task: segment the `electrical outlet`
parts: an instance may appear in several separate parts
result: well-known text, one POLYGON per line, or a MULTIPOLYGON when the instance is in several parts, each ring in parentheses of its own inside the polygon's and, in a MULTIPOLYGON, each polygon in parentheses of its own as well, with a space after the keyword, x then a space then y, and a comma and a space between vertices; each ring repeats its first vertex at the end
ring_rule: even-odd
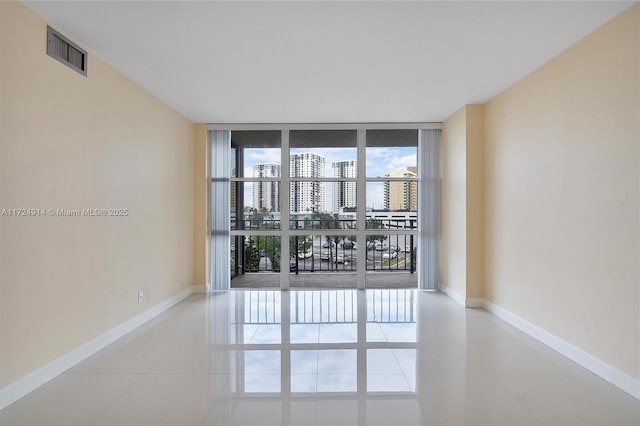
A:
POLYGON ((174 279, 174 287, 177 288, 179 287, 179 277, 177 274, 174 279))
POLYGON ((138 304, 143 304, 144 302, 144 292, 143 290, 139 290, 138 293, 138 304))

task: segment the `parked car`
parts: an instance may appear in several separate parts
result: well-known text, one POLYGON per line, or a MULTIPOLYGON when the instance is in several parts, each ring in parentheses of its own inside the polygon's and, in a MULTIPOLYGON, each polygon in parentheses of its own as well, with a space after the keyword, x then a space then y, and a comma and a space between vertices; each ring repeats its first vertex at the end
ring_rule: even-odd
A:
POLYGON ((290 272, 296 271, 296 259, 294 258, 290 258, 290 272))
POLYGON ((337 258, 336 256, 333 260, 334 263, 339 263, 337 264, 343 263, 347 263, 352 261, 353 259, 353 257, 348 254, 338 253, 337 258))
POLYGON ((397 252, 394 250, 389 249, 382 254, 382 259, 384 259, 388 260, 393 259, 397 257, 397 252))
POLYGON ((261 251, 260 249, 260 257, 266 257, 266 252, 263 248, 261 251))
POLYGON ((321 260, 324 261, 329 261, 331 254, 330 250, 324 250, 321 255, 321 260))
POLYGON ((404 247, 403 251, 406 253, 410 253, 412 251, 411 246, 408 246, 408 245, 404 247))
POLYGON ((375 245, 375 250, 380 251, 384 251, 389 250, 389 246, 387 242, 376 242, 375 245))
POLYGON ((342 248, 347 250, 356 249, 356 243, 352 241, 344 241, 342 245, 342 248))
POLYGON ((307 250, 306 252, 298 252, 298 259, 305 259, 309 258, 313 256, 313 254, 311 250, 307 250))

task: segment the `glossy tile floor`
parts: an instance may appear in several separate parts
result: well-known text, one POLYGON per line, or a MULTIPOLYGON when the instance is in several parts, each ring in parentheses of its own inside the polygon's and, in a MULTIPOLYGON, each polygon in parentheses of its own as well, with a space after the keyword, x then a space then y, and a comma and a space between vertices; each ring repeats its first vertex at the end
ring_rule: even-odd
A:
POLYGON ((462 308, 442 294, 398 289, 391 290, 263 291, 235 291, 191 297, 0 412, 0 424, 187 425, 369 425, 483 424, 488 425, 635 425, 640 424, 640 402, 485 311, 462 308))

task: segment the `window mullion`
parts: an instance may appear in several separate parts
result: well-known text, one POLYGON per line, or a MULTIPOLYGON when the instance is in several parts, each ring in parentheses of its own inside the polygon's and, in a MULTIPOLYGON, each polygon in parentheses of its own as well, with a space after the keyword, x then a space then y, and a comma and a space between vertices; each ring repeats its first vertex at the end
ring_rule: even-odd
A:
POLYGON ((281 201, 281 256, 280 263, 286 266, 280 268, 280 290, 288 290, 290 286, 289 278, 290 240, 290 168, 289 129, 284 128, 281 133, 281 187, 280 191, 281 201))
POLYGON ((367 252, 366 245, 366 173, 366 130, 363 128, 357 128, 357 176, 356 195, 357 241, 360 248, 357 252, 356 282, 358 289, 365 289, 366 285, 365 281, 366 277, 366 256, 367 252))

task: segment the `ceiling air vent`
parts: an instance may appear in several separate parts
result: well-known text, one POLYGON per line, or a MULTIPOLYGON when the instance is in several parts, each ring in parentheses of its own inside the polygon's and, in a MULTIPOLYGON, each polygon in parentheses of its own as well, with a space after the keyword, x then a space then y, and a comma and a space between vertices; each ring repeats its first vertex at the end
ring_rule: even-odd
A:
POLYGON ((85 76, 87 75, 87 52, 55 30, 51 27, 47 27, 47 54, 61 62, 85 76))

